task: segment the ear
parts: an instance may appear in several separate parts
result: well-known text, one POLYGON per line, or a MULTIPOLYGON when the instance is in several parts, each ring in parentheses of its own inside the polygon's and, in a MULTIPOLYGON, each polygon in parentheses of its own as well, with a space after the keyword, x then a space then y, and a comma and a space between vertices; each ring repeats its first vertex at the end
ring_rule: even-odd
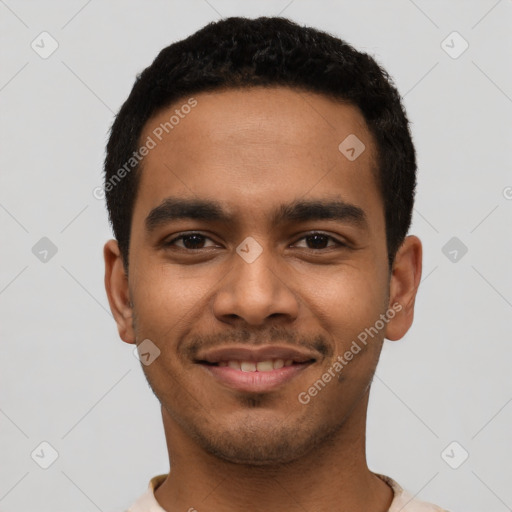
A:
POLYGON ((124 269, 122 257, 116 240, 112 239, 104 245, 105 277, 105 286, 111 311, 116 321, 120 338, 127 343, 135 344, 135 336, 132 319, 133 312, 130 299, 128 283, 128 278, 124 269))
POLYGON ((387 322, 385 338, 394 341, 403 337, 409 329, 413 321, 415 300, 421 277, 422 267, 422 245, 420 240, 415 236, 407 236, 397 252, 393 264, 390 282, 390 291, 388 308, 395 311, 395 315, 387 322))

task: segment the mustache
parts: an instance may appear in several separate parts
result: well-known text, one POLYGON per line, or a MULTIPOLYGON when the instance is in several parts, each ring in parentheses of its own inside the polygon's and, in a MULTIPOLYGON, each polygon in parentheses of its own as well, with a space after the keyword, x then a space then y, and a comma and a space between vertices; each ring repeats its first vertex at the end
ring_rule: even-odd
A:
POLYGON ((325 336, 320 334, 309 336, 296 334, 283 328, 272 326, 274 327, 257 332, 246 329, 226 331, 221 333, 197 334, 190 336, 185 342, 183 346, 183 355, 189 359, 195 359, 199 352, 220 346, 241 345, 259 346, 266 345, 284 345, 299 346, 317 352, 326 358, 334 355, 334 348, 333 343, 329 343, 325 336))

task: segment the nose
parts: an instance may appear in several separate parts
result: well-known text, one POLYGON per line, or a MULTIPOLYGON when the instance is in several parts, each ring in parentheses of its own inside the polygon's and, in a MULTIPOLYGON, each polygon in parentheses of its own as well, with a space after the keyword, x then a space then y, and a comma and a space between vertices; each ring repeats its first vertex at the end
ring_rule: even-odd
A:
POLYGON ((272 319, 280 318, 283 322, 291 322, 297 318, 299 306, 296 296, 289 286, 285 282, 283 272, 279 272, 279 266, 272 261, 274 257, 269 250, 263 250, 259 257, 250 263, 246 261, 237 254, 233 256, 234 260, 233 265, 226 277, 221 282, 221 287, 215 295, 213 303, 213 311, 216 318, 225 323, 236 324, 242 322, 254 326, 260 326, 272 319))

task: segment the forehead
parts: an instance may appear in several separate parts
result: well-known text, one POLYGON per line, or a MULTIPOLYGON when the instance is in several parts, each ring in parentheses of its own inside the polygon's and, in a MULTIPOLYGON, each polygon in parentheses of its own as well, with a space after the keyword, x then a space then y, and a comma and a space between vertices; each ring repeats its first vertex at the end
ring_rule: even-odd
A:
POLYGON ((196 151, 205 145, 212 146, 219 144, 232 146, 231 151, 247 149, 247 145, 276 145, 300 147, 306 144, 315 146, 321 151, 336 149, 340 140, 354 131, 366 142, 371 143, 371 137, 362 113, 356 106, 315 93, 283 87, 268 87, 258 86, 238 89, 230 89, 196 94, 192 97, 186 97, 161 110, 146 123, 142 133, 142 139, 151 134, 160 147, 170 147, 180 145, 182 150, 196 151), (197 136, 189 140, 191 133, 197 136))
POLYGON ((146 123, 140 139, 141 145, 150 140, 152 148, 144 158, 135 210, 143 215, 164 200, 166 196, 201 197, 220 200, 242 215, 249 210, 252 217, 277 204, 308 196, 316 198, 336 194, 342 199, 370 208, 376 204, 377 208, 383 208, 374 177, 375 159, 374 142, 361 113, 357 107, 329 99, 323 95, 281 87, 253 87, 196 94, 192 100, 187 97, 160 111, 146 123), (356 151, 356 159, 351 158, 356 151))

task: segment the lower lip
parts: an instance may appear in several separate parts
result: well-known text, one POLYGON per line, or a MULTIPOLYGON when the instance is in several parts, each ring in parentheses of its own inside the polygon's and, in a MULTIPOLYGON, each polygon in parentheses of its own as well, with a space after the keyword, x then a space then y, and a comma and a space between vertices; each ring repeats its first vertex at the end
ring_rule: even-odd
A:
POLYGON ((247 372, 229 367, 224 367, 202 364, 200 365, 220 382, 225 385, 238 391, 253 392, 264 392, 272 390, 288 382, 312 363, 300 363, 269 371, 261 372, 257 371, 251 372, 247 372))

